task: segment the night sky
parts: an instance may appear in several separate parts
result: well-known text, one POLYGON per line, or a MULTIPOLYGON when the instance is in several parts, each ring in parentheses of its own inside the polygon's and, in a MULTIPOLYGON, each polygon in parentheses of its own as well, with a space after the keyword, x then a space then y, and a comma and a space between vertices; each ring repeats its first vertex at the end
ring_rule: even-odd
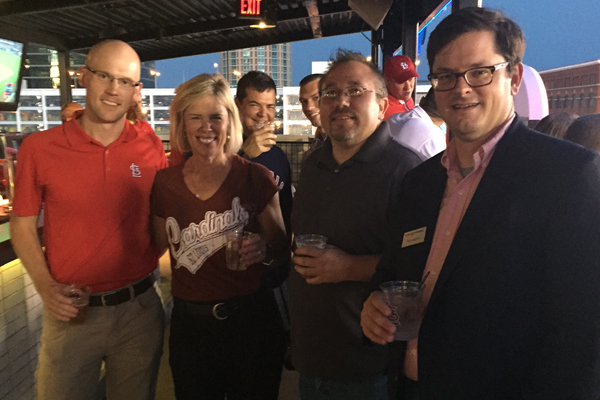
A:
MULTIPOLYGON (((520 25, 524 32, 527 43, 524 62, 539 71, 547 69, 593 60, 600 59, 600 30, 598 26, 600 19, 600 2, 596 0, 572 0, 568 1, 550 0, 483 0, 484 6, 501 10, 520 25)), ((292 84, 296 85, 305 76, 311 73, 311 61, 326 61, 338 47, 356 50, 368 56, 371 52, 369 39, 370 33, 346 35, 292 43, 292 84)), ((172 88, 200 73, 214 72, 213 63, 219 62, 218 54, 211 54, 160 61, 156 61, 156 69, 162 73, 158 80, 158 88, 172 88)), ((418 71, 422 77, 427 76, 428 68, 424 52, 424 46, 418 71)), ((429 33, 436 26, 435 21, 427 29, 429 33)))

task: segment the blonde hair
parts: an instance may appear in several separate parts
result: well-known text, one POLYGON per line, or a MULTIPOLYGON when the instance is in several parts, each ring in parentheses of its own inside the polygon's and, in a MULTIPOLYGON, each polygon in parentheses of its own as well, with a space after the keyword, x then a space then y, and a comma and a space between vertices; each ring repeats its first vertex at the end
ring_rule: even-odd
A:
POLYGON ((229 83, 219 74, 201 74, 178 86, 175 90, 176 94, 170 106, 169 114, 170 122, 170 137, 171 147, 183 153, 191 150, 186 136, 184 119, 186 110, 200 99, 206 96, 211 95, 215 96, 222 105, 226 108, 229 121, 228 125, 227 138, 224 149, 226 155, 230 156, 238 152, 242 143, 242 127, 237 107, 231 94, 229 83))

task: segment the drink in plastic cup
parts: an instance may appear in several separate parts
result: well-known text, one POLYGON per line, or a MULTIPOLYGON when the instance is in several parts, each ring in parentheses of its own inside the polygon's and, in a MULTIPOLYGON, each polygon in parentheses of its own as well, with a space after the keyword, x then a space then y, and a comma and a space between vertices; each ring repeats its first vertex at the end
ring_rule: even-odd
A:
POLYGON ((267 126, 267 127, 274 128, 275 126, 274 122, 270 121, 263 121, 261 122, 257 122, 254 127, 254 131, 257 131, 267 126))
POLYGON ((244 270, 240 266, 240 258, 239 251, 241 248, 243 243, 243 239, 246 239, 253 235, 253 233, 240 230, 237 230, 226 233, 226 262, 227 268, 231 270, 237 271, 244 270))
POLYGON ((304 234, 295 236, 296 248, 307 247, 315 247, 320 249, 324 249, 326 245, 327 241, 327 237, 322 235, 314 234, 304 234))
POLYGON ((78 307, 78 315, 70 320, 69 322, 76 324, 79 324, 84 322, 86 318, 89 304, 89 297, 91 293, 91 290, 89 286, 79 286, 71 284, 72 285, 65 285, 62 290, 62 293, 67 297, 71 298, 73 306, 78 307))
POLYGON ((380 288, 386 303, 391 309, 392 313, 389 317, 390 321, 396 326, 396 331, 394 336, 395 340, 406 341, 417 338, 423 316, 422 297, 422 293, 424 285, 420 287, 421 282, 405 281, 391 281, 380 284, 380 288))

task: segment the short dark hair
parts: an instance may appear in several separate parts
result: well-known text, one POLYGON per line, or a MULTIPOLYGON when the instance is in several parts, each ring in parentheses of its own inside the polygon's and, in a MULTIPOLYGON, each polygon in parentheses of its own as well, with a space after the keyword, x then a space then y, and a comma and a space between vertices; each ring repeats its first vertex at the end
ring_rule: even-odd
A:
POLYGON ((277 89, 275 83, 271 77, 265 73, 260 71, 250 71, 241 77, 237 84, 236 97, 241 103, 247 95, 247 90, 252 89, 260 93, 264 92, 267 90, 272 90, 276 93, 277 89))
POLYGON ((314 81, 318 79, 322 79, 325 75, 324 74, 316 73, 315 74, 311 74, 305 77, 300 81, 299 86, 302 86, 314 81))
POLYGON ((437 108, 437 104, 435 99, 434 90, 432 86, 425 96, 423 96, 419 102, 419 106, 431 117, 439 119, 443 119, 439 114, 437 108))
POLYGON ((600 114, 592 114, 579 117, 569 126, 563 139, 577 143, 589 149, 600 152, 600 114))
POLYGON ((476 31, 487 31, 493 33, 495 37, 495 50, 509 62, 508 71, 521 62, 525 51, 525 41, 523 33, 518 25, 499 11, 476 7, 469 7, 452 13, 444 19, 440 23, 431 33, 427 48, 427 57, 430 68, 432 71, 436 55, 448 44, 463 34, 476 31))
POLYGON ((376 79, 377 88, 375 90, 377 96, 381 98, 386 98, 388 93, 387 91, 385 79, 382 74, 374 64, 370 62, 360 53, 345 49, 338 48, 335 54, 330 59, 330 65, 319 83, 319 91, 321 91, 323 82, 325 79, 334 68, 345 63, 352 62, 357 62, 366 65, 372 72, 376 79))
POLYGON ((550 136, 555 137, 560 139, 564 138, 566 132, 568 128, 578 117, 578 115, 564 112, 550 114, 545 117, 539 121, 535 128, 536 131, 547 134, 550 136))

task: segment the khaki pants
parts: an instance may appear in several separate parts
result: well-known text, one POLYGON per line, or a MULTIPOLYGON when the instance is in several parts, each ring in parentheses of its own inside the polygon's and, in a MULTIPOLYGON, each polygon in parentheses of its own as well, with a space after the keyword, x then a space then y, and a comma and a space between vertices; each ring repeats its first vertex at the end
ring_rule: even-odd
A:
POLYGON ((38 400, 73 400, 96 399, 102 361, 106 361, 106 394, 108 400, 153 400, 155 396, 156 381, 162 350, 164 330, 164 314, 161 301, 153 286, 144 293, 132 300, 115 306, 103 307, 89 307, 86 320, 80 324, 58 321, 46 311, 43 317, 43 328, 38 366, 36 373, 36 386, 38 400))

